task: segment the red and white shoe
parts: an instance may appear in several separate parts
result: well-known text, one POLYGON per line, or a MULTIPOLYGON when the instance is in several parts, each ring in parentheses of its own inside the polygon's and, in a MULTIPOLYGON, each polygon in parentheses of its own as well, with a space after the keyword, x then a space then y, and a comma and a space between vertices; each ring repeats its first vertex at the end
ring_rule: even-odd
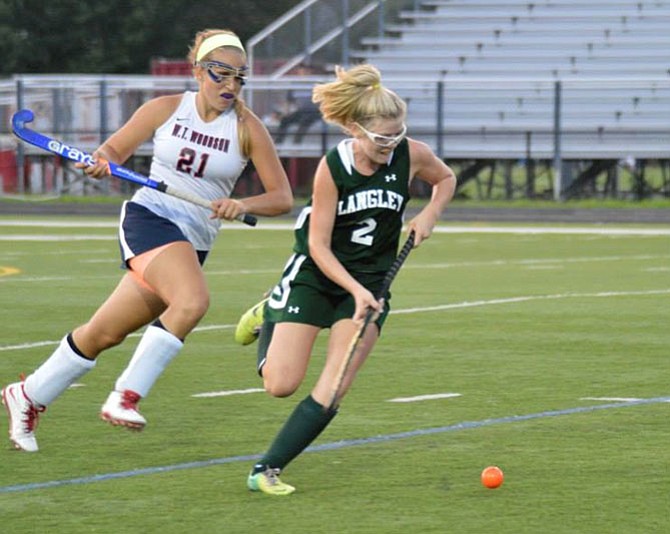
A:
POLYGON ((7 385, 2 391, 2 401, 6 408, 9 418, 9 436, 15 448, 21 450, 28 452, 36 452, 39 450, 35 436, 34 431, 37 426, 39 414, 45 411, 46 407, 33 404, 25 394, 23 381, 7 385))
POLYGON ((100 416, 104 420, 116 426, 123 426, 133 430, 141 431, 148 421, 138 412, 137 404, 141 399, 140 395, 130 390, 125 390, 121 392, 117 391, 111 392, 106 401, 102 407, 100 416))

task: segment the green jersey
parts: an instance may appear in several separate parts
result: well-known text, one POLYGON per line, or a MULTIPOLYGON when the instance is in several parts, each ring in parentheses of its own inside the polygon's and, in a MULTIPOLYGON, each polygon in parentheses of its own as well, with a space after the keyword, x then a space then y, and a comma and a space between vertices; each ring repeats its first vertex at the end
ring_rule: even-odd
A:
MULTIPOLYGON (((332 252, 350 273, 372 273, 385 272, 389 269, 397 254, 398 244, 402 227, 404 210, 409 199, 409 176, 410 166, 408 141, 404 138, 391 154, 386 165, 382 165, 374 174, 368 176, 360 174, 355 168, 351 139, 343 141, 326 154, 326 161, 338 192, 338 201, 331 242, 332 252)), ((308 240, 309 215, 311 211, 311 199, 296 221, 294 251, 309 257, 308 240)))

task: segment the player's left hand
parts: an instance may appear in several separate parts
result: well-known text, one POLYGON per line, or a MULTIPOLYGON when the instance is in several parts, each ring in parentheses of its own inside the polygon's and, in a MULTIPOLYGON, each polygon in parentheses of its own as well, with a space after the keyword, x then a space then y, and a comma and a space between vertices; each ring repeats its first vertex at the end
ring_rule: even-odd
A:
POLYGON ((222 219, 230 221, 234 220, 245 213, 244 205, 238 200, 227 198, 223 198, 212 201, 211 207, 213 212, 210 218, 215 219, 222 219))
POLYGON ((407 234, 408 235, 413 231, 415 235, 413 248, 417 248, 422 242, 431 236, 435 224, 427 221, 420 214, 408 223, 407 234))

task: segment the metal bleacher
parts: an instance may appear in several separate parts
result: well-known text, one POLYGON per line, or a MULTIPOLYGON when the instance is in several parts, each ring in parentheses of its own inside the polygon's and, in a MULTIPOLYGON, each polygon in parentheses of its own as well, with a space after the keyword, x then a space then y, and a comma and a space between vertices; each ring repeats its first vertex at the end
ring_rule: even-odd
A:
POLYGON ((418 9, 400 11, 399 22, 385 26, 385 35, 361 39, 362 47, 352 52, 352 57, 378 66, 387 80, 438 78, 439 89, 394 84, 394 89, 409 102, 410 132, 436 146, 436 123, 442 130, 442 156, 452 158, 484 156, 514 158, 528 156, 549 158, 555 155, 557 126, 561 132, 561 157, 565 159, 668 158, 670 147, 670 1, 652 0, 623 1, 619 0, 519 0, 425 0, 418 9), (440 105, 436 107, 436 91, 442 91, 440 105))

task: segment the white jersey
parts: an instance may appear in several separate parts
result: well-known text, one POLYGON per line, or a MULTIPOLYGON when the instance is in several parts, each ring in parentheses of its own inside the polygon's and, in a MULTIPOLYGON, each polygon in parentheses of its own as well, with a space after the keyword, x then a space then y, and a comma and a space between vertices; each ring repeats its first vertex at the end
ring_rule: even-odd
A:
MULTIPOLYGON (((208 200, 229 197, 247 162, 241 154, 238 138, 238 124, 236 111, 231 107, 209 124, 201 119, 196 108, 196 93, 186 91, 179 105, 169 119, 156 130, 153 140, 154 151, 149 176, 156 181, 162 181, 176 189, 191 192, 208 200)), ((132 201, 142 205, 158 215, 167 218, 178 226, 197 250, 210 250, 218 233, 221 222, 217 219, 210 219, 211 211, 146 187, 142 187, 132 196, 132 201)))

